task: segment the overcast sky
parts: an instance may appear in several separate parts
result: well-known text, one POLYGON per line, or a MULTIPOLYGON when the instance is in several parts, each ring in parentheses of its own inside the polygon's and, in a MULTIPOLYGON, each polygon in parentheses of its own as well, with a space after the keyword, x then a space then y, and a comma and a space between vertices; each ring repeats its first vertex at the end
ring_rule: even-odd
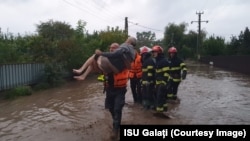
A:
POLYGON ((128 17, 129 25, 128 27, 130 35, 135 36, 135 32, 151 31, 156 33, 157 40, 163 38, 164 30, 169 23, 181 24, 180 23, 184 22, 188 23, 187 31, 191 30, 198 31, 198 16, 197 12, 202 12, 201 17, 201 21, 209 21, 208 23, 204 22, 201 23, 201 29, 205 30, 209 35, 219 36, 223 37, 227 40, 229 40, 231 36, 238 36, 246 27, 250 27, 250 0, 170 0, 93 0, 0 0, 0 10, 1 8, 0 17, 0 28, 3 33, 10 32, 15 34, 19 33, 23 35, 36 33, 36 25, 42 22, 46 22, 51 19, 58 21, 69 23, 75 29, 78 20, 83 20, 87 22, 86 29, 91 33, 95 30, 105 30, 107 26, 115 27, 118 26, 122 29, 124 29, 125 17, 128 17), (191 21, 195 21, 192 25, 191 21))

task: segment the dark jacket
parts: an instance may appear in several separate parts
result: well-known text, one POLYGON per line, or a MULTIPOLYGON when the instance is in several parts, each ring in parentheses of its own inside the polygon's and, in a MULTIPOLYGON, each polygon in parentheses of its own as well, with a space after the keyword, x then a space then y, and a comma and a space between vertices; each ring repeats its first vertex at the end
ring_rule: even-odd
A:
POLYGON ((187 72, 186 64, 183 62, 184 61, 176 56, 172 57, 174 58, 168 58, 168 61, 170 65, 169 73, 173 79, 174 82, 180 82, 181 80, 182 74, 182 72, 185 76, 187 72))
POLYGON ((112 64, 120 71, 121 71, 125 68, 126 68, 130 69, 130 65, 132 61, 134 61, 136 54, 136 53, 133 46, 129 44, 125 43, 124 43, 122 44, 121 44, 119 48, 118 48, 113 52, 104 52, 100 55, 107 57, 111 63, 112 64))
POLYGON ((164 55, 165 54, 159 54, 156 59, 156 77, 155 75, 156 80, 156 84, 163 84, 165 85, 169 83, 167 82, 169 82, 171 78, 169 74, 170 64, 167 59, 164 55))
POLYGON ((156 62, 155 58, 152 58, 150 53, 144 53, 142 56, 142 84, 153 83, 155 82, 155 70, 156 62))

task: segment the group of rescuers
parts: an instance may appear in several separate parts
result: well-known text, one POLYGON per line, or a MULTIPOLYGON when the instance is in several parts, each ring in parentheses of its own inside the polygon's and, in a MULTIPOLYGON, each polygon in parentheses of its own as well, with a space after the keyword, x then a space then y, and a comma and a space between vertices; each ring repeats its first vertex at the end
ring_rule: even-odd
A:
MULTIPOLYGON (((111 114, 113 121, 113 136, 117 136, 119 131, 120 126, 122 117, 122 110, 125 104, 125 95, 127 91, 128 82, 129 81, 134 103, 141 104, 145 109, 149 109, 154 110, 158 113, 164 113, 168 111, 168 102, 172 102, 179 103, 179 99, 177 96, 178 89, 180 82, 186 78, 187 73, 187 69, 185 64, 183 60, 178 57, 176 47, 172 46, 167 49, 166 54, 163 48, 159 45, 155 45, 151 48, 146 46, 141 47, 138 49, 135 48, 136 44, 136 39, 133 37, 129 37, 124 43, 120 45, 117 43, 112 43, 109 48, 109 52, 102 52, 97 50, 93 58, 98 62, 97 58, 100 56, 108 57, 111 62, 120 65, 124 64, 121 62, 115 62, 115 57, 120 56, 127 59, 129 55, 116 55, 120 52, 126 52, 126 48, 128 50, 132 48, 135 52, 131 54, 135 57, 129 62, 131 66, 122 68, 118 73, 111 72, 103 73, 98 76, 98 80, 104 82, 104 92, 106 93, 105 104, 105 108, 109 110, 111 114)), ((75 76, 75 79, 81 80, 80 76, 75 76)), ((80 74, 78 71, 73 69, 73 72, 80 74)))

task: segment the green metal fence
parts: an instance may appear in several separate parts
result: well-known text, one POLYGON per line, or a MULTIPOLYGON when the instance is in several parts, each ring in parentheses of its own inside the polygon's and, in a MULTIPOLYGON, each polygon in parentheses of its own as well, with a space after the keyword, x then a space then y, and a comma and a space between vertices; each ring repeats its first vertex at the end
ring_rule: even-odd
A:
POLYGON ((44 64, 38 63, 25 63, 21 64, 0 64, 0 91, 16 87, 22 85, 28 85, 33 84, 38 82, 40 78, 44 75, 44 64))

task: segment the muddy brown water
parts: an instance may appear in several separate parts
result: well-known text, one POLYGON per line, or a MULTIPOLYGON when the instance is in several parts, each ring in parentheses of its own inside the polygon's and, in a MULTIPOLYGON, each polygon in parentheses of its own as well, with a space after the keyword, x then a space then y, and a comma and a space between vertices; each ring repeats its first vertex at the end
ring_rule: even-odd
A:
MULTIPOLYGON (((5 100, 0 100, 0 141, 42 141, 46 140, 51 141, 84 141, 90 140, 95 141, 108 140, 111 132, 111 117, 108 111, 104 109, 104 101, 105 95, 102 93, 103 89, 102 83, 98 82, 95 76, 90 76, 84 81, 73 81, 57 88, 37 92, 30 96, 24 97, 9 101, 5 100)), ((126 104, 123 111, 123 115, 122 124, 186 124, 190 125, 201 124, 234 124, 241 125, 250 123, 250 76, 224 70, 211 66, 187 61, 188 71, 187 79, 183 81, 180 85, 178 94, 181 100, 181 104, 170 105, 172 118, 170 119, 162 119, 153 116, 151 111, 144 111, 141 106, 133 103, 131 93, 129 87, 126 96, 126 104)))

